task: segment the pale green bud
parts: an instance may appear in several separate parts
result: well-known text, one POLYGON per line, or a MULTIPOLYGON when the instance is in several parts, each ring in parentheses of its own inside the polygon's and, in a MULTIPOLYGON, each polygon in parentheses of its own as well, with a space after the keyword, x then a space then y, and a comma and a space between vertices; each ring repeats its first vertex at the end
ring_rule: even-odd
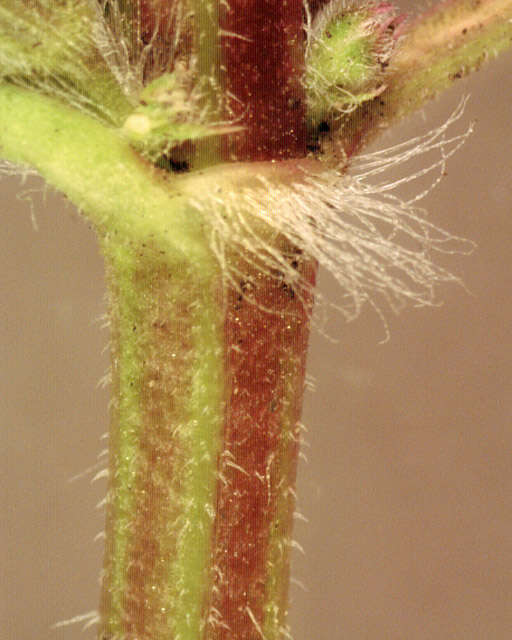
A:
POLYGON ((308 28, 305 83, 308 103, 308 119, 313 127, 351 112, 361 104, 378 96, 385 88, 383 72, 387 64, 396 40, 395 28, 402 20, 389 3, 383 3, 360 7, 351 6, 340 0, 335 0, 317 15, 308 28))
POLYGON ((164 74, 145 87, 140 95, 140 103, 133 113, 129 115, 123 126, 123 131, 135 148, 153 160, 167 153, 184 142, 196 140, 210 136, 221 135, 240 130, 240 127, 209 122, 209 117, 200 109, 200 94, 196 89, 188 87, 179 71, 164 74))

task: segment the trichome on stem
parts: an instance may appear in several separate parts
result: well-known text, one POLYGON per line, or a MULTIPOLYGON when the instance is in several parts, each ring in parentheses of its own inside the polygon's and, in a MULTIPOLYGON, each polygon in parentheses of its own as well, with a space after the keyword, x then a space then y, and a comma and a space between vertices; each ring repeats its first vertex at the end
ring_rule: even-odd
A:
POLYGON ((105 556, 99 623, 99 640, 276 640, 289 634, 286 618, 295 478, 308 334, 318 262, 330 269, 343 289, 337 306, 352 319, 366 302, 399 308, 408 302, 432 304, 435 284, 455 278, 432 260, 431 252, 452 250, 460 241, 428 224, 414 208, 389 195, 387 186, 368 187, 364 178, 381 174, 388 163, 440 148, 440 167, 465 136, 445 136, 446 124, 411 145, 401 145, 392 161, 383 153, 360 159, 351 177, 346 169, 371 137, 449 84, 456 75, 479 66, 483 56, 508 46, 512 33, 512 2, 503 0, 445 2, 409 23, 389 2, 352 3, 267 0, 101 0, 97 2, 7 0, 0 8, 0 149, 7 160, 33 167, 78 206, 97 231, 107 268, 110 301, 113 391, 105 556))

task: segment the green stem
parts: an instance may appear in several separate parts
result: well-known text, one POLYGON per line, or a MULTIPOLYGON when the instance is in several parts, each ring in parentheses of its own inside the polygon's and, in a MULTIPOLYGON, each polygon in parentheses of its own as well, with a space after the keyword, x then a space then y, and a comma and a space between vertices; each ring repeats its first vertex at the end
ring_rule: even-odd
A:
POLYGON ((377 98, 356 111, 348 120, 343 130, 345 138, 342 144, 347 154, 352 155, 370 140, 392 124, 418 109, 426 102, 436 96, 463 76, 480 69, 483 63, 512 46, 512 0, 445 0, 413 21, 407 31, 392 61, 386 80, 387 90, 377 98))
MULTIPOLYGON (((100 640, 279 640, 286 632, 288 572, 297 450, 311 299, 296 294, 292 283, 227 251, 232 271, 240 279, 232 287, 212 250, 207 193, 221 206, 223 194, 239 194, 261 175, 280 184, 298 179, 301 160, 282 161, 305 155, 304 94, 300 85, 302 41, 301 2, 234 0, 228 4, 195 1, 199 74, 212 87, 220 76, 220 60, 229 67, 225 86, 246 109, 244 132, 231 148, 232 157, 253 162, 205 169, 182 177, 161 172, 139 158, 120 133, 48 96, 0 83, 0 149, 6 159, 35 167, 50 184, 65 193, 85 213, 98 232, 108 268, 113 334, 112 364, 114 387, 106 551, 100 627, 100 640), (225 39, 218 56, 219 24, 225 39), (239 10, 250 5, 250 15, 239 10)), ((454 79, 464 63, 468 69, 477 68, 483 52, 509 45, 511 0, 449 2, 416 24, 397 59, 387 92, 358 112, 349 152, 353 152, 365 135, 411 110, 454 79), (380 116, 380 101, 388 105, 380 116)), ((269 250, 291 258, 294 267, 312 286, 317 265, 278 235, 268 232, 269 250)), ((203 151, 198 146, 196 167, 220 161, 218 150, 203 151)))
MULTIPOLYGON (((267 640, 278 640, 286 628, 287 593, 299 427, 310 311, 278 280, 255 271, 247 272, 245 286, 251 288, 252 304, 236 290, 225 287, 219 270, 202 280, 191 265, 143 246, 118 245, 115 239, 102 242, 108 268, 111 302, 114 405, 112 412, 106 548, 99 639, 251 640, 259 629, 267 640), (258 308, 272 304, 272 312, 258 308)), ((315 266, 300 258, 299 270, 311 282, 315 266)))
POLYGON ((220 52, 219 19, 219 4, 213 0, 192 0, 191 4, 194 12, 195 43, 198 59, 197 65, 199 76, 207 81, 205 88, 207 92, 206 101, 210 103, 211 107, 217 110, 218 93, 213 88, 219 89, 221 85, 221 76, 220 67, 221 63, 220 52))
MULTIPOLYGON (((207 223, 209 210, 200 212, 191 202, 198 194, 239 191, 258 183, 258 175, 281 184, 304 177, 298 162, 223 166, 174 179, 142 162, 118 133, 48 97, 8 85, 0 86, 1 153, 12 161, 35 166, 49 182, 69 195, 97 227, 108 267, 112 322, 114 398, 105 567, 103 582, 101 639, 204 640, 251 640, 260 630, 268 640, 278 640, 286 628, 288 572, 300 414, 311 301, 305 303, 283 279, 248 266, 243 256, 230 255, 234 273, 241 273, 240 288, 249 292, 252 303, 236 288, 229 287, 211 249, 207 223)), ((297 252, 294 267, 312 284, 315 265, 297 252)), ((296 253, 281 237, 268 233, 273 249, 289 256, 296 253)))
MULTIPOLYGON (((197 70, 199 78, 199 85, 203 94, 203 107, 209 112, 210 120, 219 121, 223 119, 221 100, 223 83, 221 68, 221 59, 219 25, 219 3, 215 0, 192 0, 191 7, 194 13, 195 49, 197 53, 197 70)), ((196 142, 194 158, 191 165, 196 169, 211 166, 221 161, 222 155, 221 139, 216 136, 196 142)))
POLYGON ((390 89, 383 97, 387 109, 391 110, 387 117, 400 118, 414 110, 462 77, 480 69, 483 63, 512 45, 512 0, 446 0, 412 24, 403 46, 399 49, 393 62, 390 89))
POLYGON ((211 268, 212 260, 205 238, 200 213, 191 216, 187 203, 194 190, 187 191, 183 180, 176 182, 168 175, 140 159, 120 133, 50 97, 10 85, 0 85, 0 148, 4 158, 36 168, 49 184, 66 194, 100 232, 117 237, 127 244, 145 242, 157 249, 185 257, 200 273, 211 268))
POLYGON ((0 79, 8 78, 12 82, 31 87, 50 95, 64 97, 69 103, 114 125, 120 125, 133 108, 97 50, 90 33, 94 18, 92 3, 77 3, 72 0, 55 3, 50 0, 43 0, 39 3, 28 3, 21 0, 4 0, 0 9, 0 79))
POLYGON ((115 406, 112 413, 110 480, 107 522, 107 540, 103 584, 100 638, 180 638, 184 640, 199 638, 204 630, 212 575, 210 562, 217 478, 217 460, 221 453, 225 390, 223 366, 222 286, 219 270, 203 282, 191 265, 143 246, 128 247, 107 241, 102 244, 108 266, 113 332, 112 356, 115 406))

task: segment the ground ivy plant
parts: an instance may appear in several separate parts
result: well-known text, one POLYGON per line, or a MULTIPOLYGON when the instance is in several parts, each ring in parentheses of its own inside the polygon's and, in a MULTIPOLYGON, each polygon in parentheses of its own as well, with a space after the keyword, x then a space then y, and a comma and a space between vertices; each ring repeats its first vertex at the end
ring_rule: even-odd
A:
MULTIPOLYGON (((413 17, 400 13, 391 3, 302 0, 3 0, 0 10, 0 154, 8 163, 35 169, 51 186, 67 195, 95 229, 105 261, 109 291, 112 356, 112 399, 105 555, 98 621, 98 640, 276 640, 290 635, 286 620, 295 480, 307 346, 317 267, 323 264, 341 285, 335 304, 350 320, 367 302, 377 308, 434 303, 436 284, 456 279, 435 261, 435 254, 466 245, 424 220, 417 211, 364 181, 381 173, 390 160, 378 154, 358 161, 362 150, 376 135, 509 46, 512 40, 512 0, 447 0, 413 17)), ((398 151, 408 157, 439 148, 442 162, 465 138, 448 134, 450 122, 398 151)))

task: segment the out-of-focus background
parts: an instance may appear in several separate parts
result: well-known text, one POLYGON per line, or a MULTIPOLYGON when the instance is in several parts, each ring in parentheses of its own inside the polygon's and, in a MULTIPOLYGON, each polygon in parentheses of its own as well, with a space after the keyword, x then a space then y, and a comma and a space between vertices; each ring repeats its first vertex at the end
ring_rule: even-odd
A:
MULTIPOLYGON (((310 523, 297 522, 296 537, 306 554, 295 554, 293 576, 305 586, 292 588, 291 619, 295 640, 507 640, 512 637, 512 350, 511 342, 512 242, 512 57, 510 53, 467 81, 462 79, 448 95, 378 141, 382 147, 424 132, 446 120, 464 93, 471 96, 458 131, 475 120, 475 133, 449 162, 445 178, 422 202, 432 222, 478 244, 472 257, 445 257, 443 264, 462 277, 466 287, 444 286, 439 291, 442 307, 404 310, 398 317, 385 310, 390 337, 386 343, 382 320, 370 309, 348 326, 339 314, 331 313, 325 329, 337 344, 314 331, 308 367, 317 389, 306 394, 304 421, 309 426, 307 464, 301 464, 298 482, 299 507, 310 523)), ((69 479, 95 464, 107 426, 108 391, 96 387, 108 366, 107 333, 100 325, 105 310, 103 269, 92 232, 61 197, 43 189, 41 180, 15 178, 1 179, 0 283, 1 431, 0 627, 5 640, 53 640, 95 637, 92 629, 81 635, 78 627, 51 629, 53 623, 96 608, 103 543, 92 540, 103 525, 103 513, 94 506, 104 495, 106 481, 90 482, 93 472, 71 483, 69 479), (34 232, 30 206, 39 230, 34 232)), ((320 288, 327 299, 335 302, 338 292, 327 277, 320 277, 320 288)), ((423 187, 405 186, 404 197, 423 187)))

